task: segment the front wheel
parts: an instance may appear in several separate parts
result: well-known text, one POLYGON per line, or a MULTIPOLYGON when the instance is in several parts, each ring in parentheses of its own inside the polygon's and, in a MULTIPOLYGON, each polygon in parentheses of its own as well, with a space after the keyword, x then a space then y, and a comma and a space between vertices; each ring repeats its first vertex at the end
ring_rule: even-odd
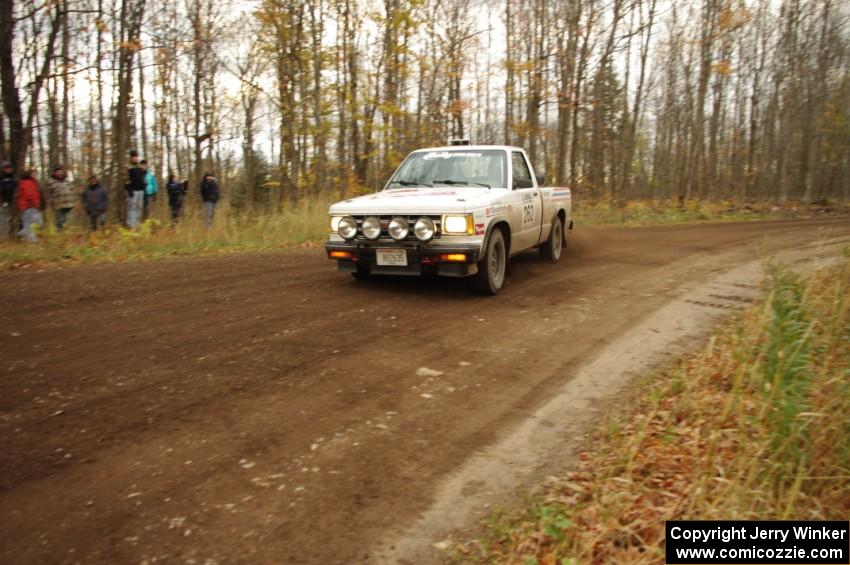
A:
POLYGON ((483 294, 494 295, 498 293, 504 285, 506 273, 507 255, 505 240, 501 230, 497 228, 492 233, 488 241, 486 252, 484 258, 478 265, 478 272, 474 277, 472 282, 475 289, 483 294))
POLYGON ((539 248, 542 256, 545 260, 554 264, 559 261, 563 250, 564 234, 564 230, 563 223, 560 217, 557 217, 553 223, 548 240, 539 248))

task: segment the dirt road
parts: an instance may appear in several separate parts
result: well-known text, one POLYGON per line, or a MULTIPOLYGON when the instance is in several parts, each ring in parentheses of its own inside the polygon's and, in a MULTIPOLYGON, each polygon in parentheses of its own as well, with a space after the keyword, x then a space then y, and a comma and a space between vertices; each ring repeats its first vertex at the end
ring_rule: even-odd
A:
POLYGON ((370 560, 390 531, 400 531, 431 506, 436 484, 474 454, 518 425, 571 377, 574 368, 604 353, 605 345, 677 295, 682 285, 771 252, 829 238, 850 241, 850 220, 828 220, 576 231, 564 261, 553 267, 531 252, 516 258, 509 284, 498 297, 470 295, 462 280, 386 279, 363 284, 336 272, 318 249, 276 254, 0 274, 0 561, 5 563, 178 561, 182 562, 347 563, 370 560))

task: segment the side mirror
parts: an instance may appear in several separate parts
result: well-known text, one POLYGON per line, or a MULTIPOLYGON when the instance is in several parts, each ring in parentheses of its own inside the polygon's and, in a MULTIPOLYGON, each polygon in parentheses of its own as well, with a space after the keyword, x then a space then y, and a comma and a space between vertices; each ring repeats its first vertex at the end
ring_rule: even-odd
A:
POLYGON ((545 175, 539 174, 537 175, 536 176, 536 180, 539 187, 542 187, 545 183, 546 182, 545 175))

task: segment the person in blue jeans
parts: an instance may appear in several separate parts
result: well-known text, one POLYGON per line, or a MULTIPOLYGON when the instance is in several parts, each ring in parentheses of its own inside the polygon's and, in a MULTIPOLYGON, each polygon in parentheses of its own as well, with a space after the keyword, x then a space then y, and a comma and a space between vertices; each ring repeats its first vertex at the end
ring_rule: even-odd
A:
POLYGON ((16 234, 29 242, 33 243, 37 241, 37 237, 33 227, 43 225, 43 216, 42 211, 44 207, 44 196, 37 181, 33 177, 34 167, 28 166, 22 172, 18 187, 18 193, 16 199, 17 208, 21 214, 22 229, 16 234))
POLYGON ((182 214, 183 205, 183 201, 188 189, 188 181, 182 182, 179 181, 177 175, 171 173, 166 186, 168 197, 168 202, 171 213, 172 225, 176 224, 179 220, 182 214))
POLYGON ((215 178, 212 173, 208 172, 204 176, 200 189, 204 207, 204 220, 207 228, 211 227, 214 217, 216 205, 220 197, 220 188, 215 178))
POLYGON ((143 217, 147 219, 152 212, 155 204, 158 191, 158 185, 155 173, 150 168, 146 160, 142 160, 140 163, 141 167, 145 170, 145 181, 144 206, 143 217))
POLYGON ((17 180, 15 176, 14 168, 10 162, 2 162, 2 172, 0 172, 0 241, 9 238, 11 225, 14 202, 14 198, 17 187, 17 180))
POLYGON ((51 175, 46 182, 47 193, 54 213, 56 214, 55 219, 56 228, 61 231, 67 222, 71 212, 77 201, 78 197, 73 183, 67 180, 67 174, 63 165, 55 166, 51 175))
POLYGON ((82 206, 90 220, 92 231, 96 231, 99 227, 105 226, 106 213, 108 206, 108 196, 106 192, 100 184, 96 176, 94 174, 89 178, 87 186, 83 191, 81 195, 82 206))
POLYGON ((146 178, 146 171, 140 167, 138 152, 134 150, 130 152, 130 166, 127 170, 125 189, 127 194, 127 210, 126 221, 127 227, 132 228, 138 226, 141 221, 143 211, 145 190, 147 185, 146 178))

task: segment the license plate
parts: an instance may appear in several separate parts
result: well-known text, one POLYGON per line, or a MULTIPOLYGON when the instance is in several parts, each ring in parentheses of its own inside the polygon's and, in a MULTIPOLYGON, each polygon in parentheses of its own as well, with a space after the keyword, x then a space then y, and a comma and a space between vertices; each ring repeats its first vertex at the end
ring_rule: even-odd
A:
POLYGON ((406 250, 402 249, 377 249, 376 251, 377 265, 382 266, 408 266, 406 250))

